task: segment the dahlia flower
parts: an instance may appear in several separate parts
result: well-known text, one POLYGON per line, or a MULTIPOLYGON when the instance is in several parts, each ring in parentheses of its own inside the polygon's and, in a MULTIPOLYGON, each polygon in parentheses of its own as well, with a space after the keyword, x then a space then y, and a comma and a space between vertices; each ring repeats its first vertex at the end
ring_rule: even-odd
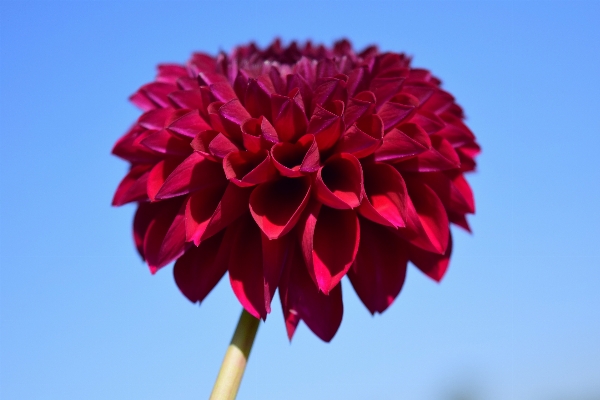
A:
POLYGON ((277 288, 289 339, 301 320, 321 339, 329 342, 338 330, 343 314, 341 280, 345 275, 370 313, 383 313, 392 303, 403 287, 408 261, 437 282, 447 270, 452 248, 450 222, 469 231, 466 215, 475 211, 473 196, 464 174, 475 169, 474 157, 481 151, 452 95, 441 88, 441 81, 426 70, 412 67, 410 57, 369 47, 357 53, 346 39, 331 47, 292 43, 286 47, 276 40, 263 50, 252 43, 215 56, 196 52, 185 65, 159 64, 156 80, 143 86, 129 99, 144 111, 135 124, 114 146, 113 153, 132 165, 114 194, 113 204, 138 203, 132 227, 135 245, 153 273, 175 260, 174 279, 180 290, 191 302, 201 302, 228 271, 232 290, 248 314, 266 320, 277 288))

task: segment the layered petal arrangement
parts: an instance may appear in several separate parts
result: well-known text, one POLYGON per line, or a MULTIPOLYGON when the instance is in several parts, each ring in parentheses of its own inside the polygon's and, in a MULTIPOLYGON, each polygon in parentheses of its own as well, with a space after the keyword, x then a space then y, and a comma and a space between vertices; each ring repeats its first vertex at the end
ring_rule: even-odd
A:
POLYGON ((182 293, 192 302, 201 302, 228 271, 233 292, 248 313, 265 320, 277 288, 290 340, 301 320, 322 340, 331 341, 342 321, 343 307, 340 279, 347 275, 356 292, 371 314, 386 311, 402 289, 409 261, 433 280, 440 281, 448 267, 452 246, 450 222, 470 231, 465 215, 475 212, 473 194, 463 174, 475 170, 475 156, 481 151, 452 95, 442 89, 440 80, 424 69, 411 68, 407 55, 381 52, 374 46, 357 53, 346 39, 331 47, 292 43, 286 47, 277 40, 264 50, 251 43, 215 56, 196 52, 185 65, 159 64, 156 80, 143 86, 129 99, 144 112, 130 130, 116 142, 112 152, 132 165, 114 194, 113 206, 134 202, 138 205, 132 226, 135 245, 153 273, 175 260, 174 279, 182 293))

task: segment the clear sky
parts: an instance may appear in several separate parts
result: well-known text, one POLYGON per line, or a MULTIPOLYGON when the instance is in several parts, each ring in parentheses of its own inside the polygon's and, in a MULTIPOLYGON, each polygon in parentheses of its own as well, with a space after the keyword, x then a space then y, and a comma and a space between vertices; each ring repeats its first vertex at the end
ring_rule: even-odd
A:
POLYGON ((413 54, 414 65, 432 70, 466 110, 468 121, 483 147, 478 173, 468 177, 476 196, 477 214, 470 219, 475 235, 455 231, 455 251, 448 274, 439 286, 411 267, 402 294, 386 313, 372 318, 344 279, 345 316, 333 343, 324 344, 302 324, 290 346, 287 339, 278 299, 266 323, 261 325, 238 399, 587 400, 600 398, 600 59, 600 2, 316 2, 286 1, 270 2, 0 2, 0 398, 5 399, 207 399, 241 309, 225 278, 199 308, 178 293, 169 266, 152 277, 135 252, 130 236, 133 207, 110 208, 111 195, 127 169, 126 163, 109 155, 112 144, 140 114, 126 98, 153 77, 157 62, 185 62, 193 50, 216 52, 253 39, 263 46, 277 34, 286 41, 307 38, 326 43, 347 36, 358 48, 376 42, 382 49, 413 54))

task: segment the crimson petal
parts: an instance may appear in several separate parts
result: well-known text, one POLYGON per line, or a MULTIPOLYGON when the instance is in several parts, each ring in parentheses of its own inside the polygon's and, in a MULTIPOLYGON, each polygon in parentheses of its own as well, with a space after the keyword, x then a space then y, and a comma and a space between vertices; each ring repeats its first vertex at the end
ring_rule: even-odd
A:
POLYGON ((310 330, 322 340, 328 343, 334 337, 341 323, 343 315, 343 307, 341 285, 335 286, 327 295, 321 292, 315 285, 308 272, 300 253, 296 245, 282 276, 279 286, 279 293, 285 320, 288 337, 290 341, 300 320, 304 320, 310 330))
POLYGON ((277 172, 271 161, 271 156, 265 149, 257 153, 253 153, 245 151, 230 152, 223 160, 223 166, 227 179, 241 187, 253 186, 271 180, 276 176, 277 172))
POLYGON ((198 153, 194 152, 188 157, 169 175, 156 195, 156 199, 166 199, 186 194, 205 187, 222 184, 225 179, 221 165, 206 158, 198 153))
POLYGON ((299 89, 295 88, 286 97, 275 93, 271 97, 271 102, 273 121, 273 125, 276 130, 280 141, 294 141, 305 133, 308 122, 306 116, 304 105, 299 89))
POLYGON ((120 183, 116 191, 112 201, 112 206, 120 206, 133 201, 138 201, 145 200, 148 198, 146 190, 147 182, 149 173, 150 165, 138 165, 133 167, 120 183))
POLYGON ((281 179, 276 181, 264 183, 258 186, 252 193, 249 201, 250 207, 250 211, 254 219, 265 235, 270 239, 276 239, 284 235, 292 229, 300 217, 310 197, 311 186, 310 177, 305 178, 289 179, 281 179))
POLYGON ((365 191, 366 195, 358 210, 361 215, 379 224, 397 228, 405 226, 406 210, 408 198, 407 190, 401 174, 390 165, 381 163, 365 164, 363 168, 365 183, 365 191))
POLYGON ((359 206, 362 200, 363 186, 363 181, 362 168, 360 162, 351 154, 342 153, 333 156, 327 160, 325 164, 318 172, 315 181, 316 197, 324 204, 333 208, 344 209, 354 208, 359 206))
POLYGON ((438 282, 442 279, 446 272, 448 267, 453 245, 452 240, 452 236, 448 234, 448 242, 444 254, 437 254, 425 251, 417 247, 411 246, 409 252, 410 261, 429 277, 438 282))
POLYGON ((407 123, 402 125, 398 128, 394 129, 386 134, 383 139, 383 143, 379 149, 375 152, 375 159, 378 161, 387 161, 391 162, 402 161, 416 156, 428 150, 431 146, 431 140, 425 131, 416 124, 407 123))
POLYGON ((320 105, 317 106, 308 124, 307 133, 315 135, 316 140, 318 145, 319 151, 324 151, 334 146, 344 131, 345 127, 342 116, 344 111, 344 103, 336 99, 328 110, 320 105))
POLYGON ((148 226, 144 239, 143 249, 150 271, 154 274, 160 268, 164 266, 177 257, 185 250, 185 236, 183 198, 166 201, 161 203, 161 210, 148 226))
POLYGON ((289 238, 284 238, 266 243, 259 229, 249 215, 241 218, 235 227, 235 234, 233 239, 229 264, 229 273, 231 286, 236 296, 242 305, 249 313, 257 318, 266 319, 266 315, 270 312, 270 304, 282 271, 285 260, 285 244, 289 242, 289 238), (271 254, 263 258, 263 244, 271 254))
POLYGON ((168 129, 173 132, 181 136, 189 138, 194 138, 198 134, 203 131, 211 129, 211 126, 202 118, 197 110, 195 110, 187 113, 172 122, 168 125, 168 129))
POLYGON ((431 148, 415 157, 403 161, 396 164, 397 168, 402 171, 429 172, 442 171, 461 168, 461 161, 459 156, 450 143, 446 140, 439 136, 435 135, 430 137, 431 141, 431 148))
POLYGON ((381 313, 389 307, 400 292, 405 281, 408 258, 407 246, 403 240, 383 226, 376 224, 364 219, 360 219, 361 240, 358 252, 354 263, 348 272, 348 276, 356 292, 363 303, 372 314, 381 313))
POLYGON ((251 190, 241 188, 231 182, 225 188, 221 187, 208 188, 192 193, 189 197, 186 206, 186 241, 191 241, 197 246, 203 241, 220 231, 232 223, 245 212, 248 210, 248 202, 251 190))
POLYGON ((375 152, 381 146, 383 135, 383 124, 381 118, 377 115, 369 115, 361 118, 351 127, 350 127, 338 142, 334 150, 337 152, 343 152, 352 154, 358 158, 363 158, 375 152))
POLYGON ((352 210, 338 210, 327 207, 321 207, 317 205, 310 205, 301 222, 299 233, 301 237, 303 256, 312 279, 323 293, 328 294, 339 282, 346 273, 354 261, 357 253, 360 239, 360 229, 356 213, 352 210))
POLYGON ((208 294, 216 285, 227 271, 228 265, 227 259, 218 254, 230 251, 224 247, 226 243, 223 239, 225 231, 201 243, 197 248, 193 246, 189 249, 176 261, 173 271, 175 282, 182 293, 193 303, 202 302, 208 294))
POLYGON ((289 177, 298 177, 308 173, 314 172, 318 170, 320 161, 318 149, 314 135, 306 134, 294 144, 286 142, 281 142, 275 145, 271 149, 271 154, 274 165, 281 175, 289 177))
POLYGON ((184 157, 190 154, 192 150, 190 146, 189 140, 184 140, 173 135, 164 129, 159 131, 156 131, 145 137, 141 142, 141 144, 159 153, 166 155, 175 155, 184 157))

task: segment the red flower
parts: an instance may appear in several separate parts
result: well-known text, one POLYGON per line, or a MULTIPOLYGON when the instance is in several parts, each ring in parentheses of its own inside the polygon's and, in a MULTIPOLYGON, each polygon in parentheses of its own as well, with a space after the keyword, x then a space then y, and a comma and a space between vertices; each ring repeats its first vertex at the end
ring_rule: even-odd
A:
POLYGON ((153 273, 176 259, 173 276, 182 293, 192 302, 201 302, 227 271, 234 293, 249 314, 266 319, 276 288, 279 292, 290 339, 301 319, 321 340, 330 341, 341 323, 343 308, 340 280, 346 275, 370 313, 383 312, 394 300, 403 286, 408 260, 433 279, 439 281, 447 269, 452 246, 449 222, 470 230, 464 215, 475 211, 472 192, 462 173, 473 171, 479 147, 472 132, 463 124, 463 111, 428 70, 410 68, 410 58, 403 54, 381 53, 373 46, 357 54, 345 39, 328 48, 311 44, 282 46, 278 40, 262 51, 253 44, 236 48, 231 54, 208 55, 196 52, 186 65, 159 65, 156 81, 141 87, 130 99, 145 112, 116 144, 112 153, 130 162, 132 166, 115 193, 113 205, 138 202, 133 225, 135 244, 153 273))

